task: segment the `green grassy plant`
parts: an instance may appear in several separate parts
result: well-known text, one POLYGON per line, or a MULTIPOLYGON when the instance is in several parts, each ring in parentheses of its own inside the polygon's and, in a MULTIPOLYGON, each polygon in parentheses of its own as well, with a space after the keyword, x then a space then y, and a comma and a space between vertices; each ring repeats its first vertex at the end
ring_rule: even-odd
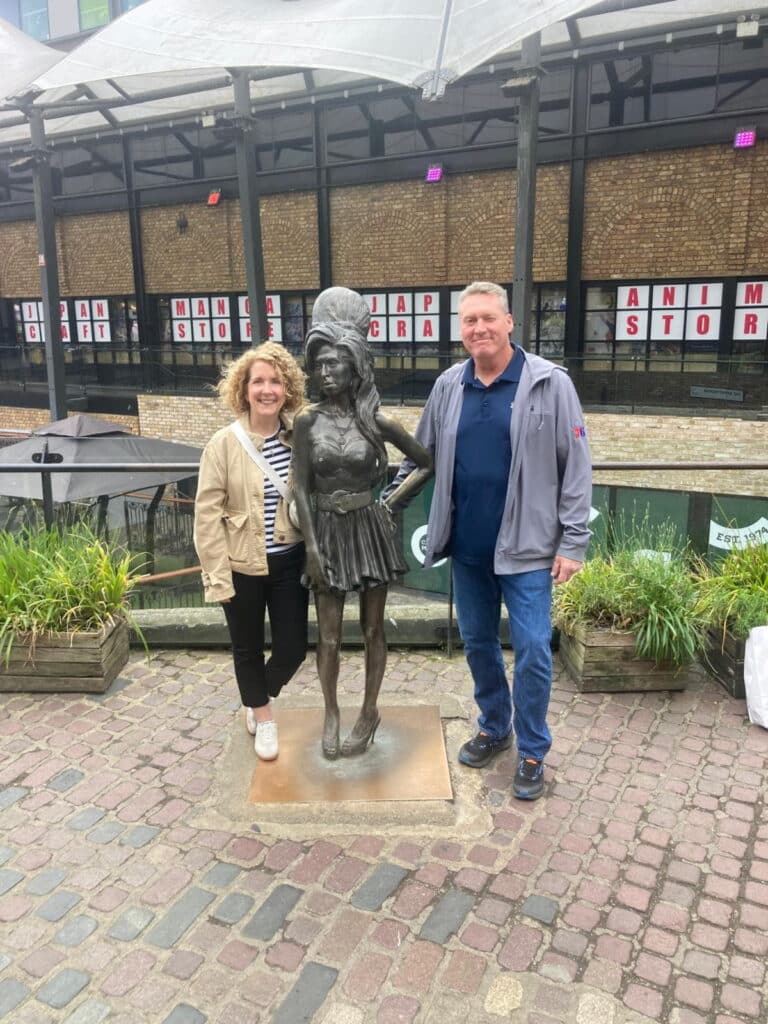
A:
POLYGON ((668 524, 653 527, 644 521, 638 524, 613 524, 608 534, 610 546, 604 545, 568 583, 555 589, 553 622, 561 629, 571 632, 578 625, 626 630, 634 634, 635 650, 638 657, 651 659, 657 663, 681 666, 690 663, 702 648, 704 620, 699 609, 696 579, 686 552, 676 544, 674 527, 668 524))
POLYGON ((79 524, 65 531, 26 529, 17 535, 0 531, 0 658, 7 663, 14 643, 20 639, 33 648, 36 639, 46 634, 96 631, 119 615, 126 615, 128 597, 136 581, 129 554, 112 550, 85 525, 79 524))
POLYGON ((746 639, 751 629, 757 626, 768 625, 768 544, 754 543, 741 548, 733 548, 718 562, 711 566, 702 564, 700 568, 701 576, 699 583, 699 612, 710 626, 722 630, 723 639, 727 631, 740 639, 746 639))

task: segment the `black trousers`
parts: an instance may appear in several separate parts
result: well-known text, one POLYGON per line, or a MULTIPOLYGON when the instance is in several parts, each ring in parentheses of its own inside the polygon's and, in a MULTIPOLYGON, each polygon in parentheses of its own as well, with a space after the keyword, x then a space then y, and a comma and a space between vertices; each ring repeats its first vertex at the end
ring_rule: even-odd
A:
POLYGON ((268 576, 255 576, 233 573, 235 596, 223 606, 231 638, 235 674, 243 705, 250 707, 266 706, 270 697, 275 697, 295 673, 305 658, 307 646, 308 592, 300 581, 304 560, 304 545, 298 545, 288 551, 268 556, 268 576), (271 631, 270 657, 265 662, 265 617, 268 612, 271 631))

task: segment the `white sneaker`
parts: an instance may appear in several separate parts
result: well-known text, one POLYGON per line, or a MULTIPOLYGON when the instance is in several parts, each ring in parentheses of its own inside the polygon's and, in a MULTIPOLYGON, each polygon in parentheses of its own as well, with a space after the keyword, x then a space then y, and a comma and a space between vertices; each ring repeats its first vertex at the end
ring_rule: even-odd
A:
POLYGON ((277 723, 273 720, 268 721, 256 723, 254 745, 254 749, 257 755, 261 760, 269 761, 276 759, 278 755, 278 736, 277 723))
POLYGON ((253 708, 246 707, 246 727, 249 734, 255 737, 257 729, 257 723, 253 708))

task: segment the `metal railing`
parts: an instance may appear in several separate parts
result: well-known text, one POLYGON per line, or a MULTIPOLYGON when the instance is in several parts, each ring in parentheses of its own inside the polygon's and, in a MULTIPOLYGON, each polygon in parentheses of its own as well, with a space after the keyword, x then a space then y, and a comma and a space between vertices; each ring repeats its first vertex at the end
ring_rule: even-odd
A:
MULTIPOLYGON (((699 353, 685 358, 668 355, 585 355, 556 360, 566 363, 584 406, 618 406, 631 409, 643 407, 727 411, 761 411, 768 408, 768 362, 743 355, 722 358, 713 353, 704 359, 699 353)), ((225 363, 238 353, 228 346, 199 345, 165 345, 161 347, 122 346, 113 344, 67 347, 64 370, 68 398, 117 395, 134 397, 138 392, 209 397, 225 363)), ((383 401, 394 405, 425 401, 438 374, 466 355, 459 344, 448 355, 427 345, 374 345, 377 385, 383 401)), ((45 394, 48 385, 43 347, 0 346, 0 386, 7 392, 45 394)), ((302 346, 289 344, 285 346, 301 359, 302 346)))

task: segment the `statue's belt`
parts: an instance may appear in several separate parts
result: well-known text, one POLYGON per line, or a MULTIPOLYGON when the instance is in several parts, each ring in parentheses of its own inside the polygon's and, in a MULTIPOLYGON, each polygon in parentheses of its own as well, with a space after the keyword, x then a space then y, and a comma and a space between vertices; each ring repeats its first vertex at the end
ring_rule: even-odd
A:
POLYGON ((354 493, 338 490, 329 494, 316 494, 316 506, 319 511, 329 511, 341 514, 366 507, 374 502, 373 494, 370 490, 354 493))

